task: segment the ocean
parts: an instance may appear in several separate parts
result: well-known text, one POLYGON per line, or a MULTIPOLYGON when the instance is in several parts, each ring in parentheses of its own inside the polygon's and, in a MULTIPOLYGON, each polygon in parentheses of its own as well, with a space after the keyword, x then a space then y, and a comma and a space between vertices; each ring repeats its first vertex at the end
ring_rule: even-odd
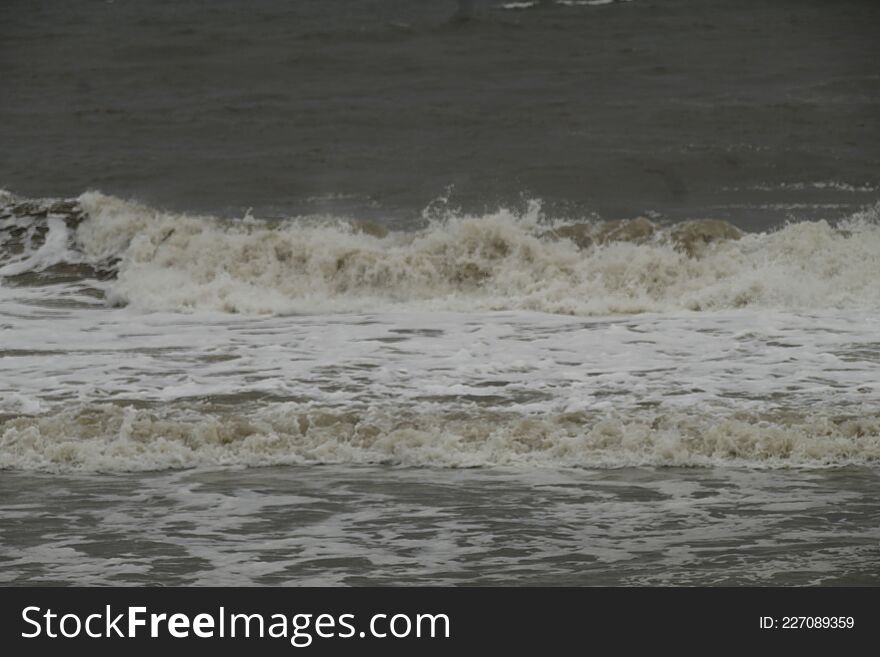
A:
POLYGON ((196 0, 4 2, 0 17, 0 583, 8 585, 550 585, 554 586, 879 585, 880 579, 880 12, 877 3, 660 0, 535 2, 196 0))

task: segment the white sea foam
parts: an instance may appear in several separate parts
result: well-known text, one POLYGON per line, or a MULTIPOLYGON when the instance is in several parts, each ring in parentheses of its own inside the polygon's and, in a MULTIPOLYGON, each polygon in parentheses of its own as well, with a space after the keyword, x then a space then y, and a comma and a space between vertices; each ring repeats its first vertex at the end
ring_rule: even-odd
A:
POLYGON ((57 471, 137 471, 200 466, 237 465, 259 466, 300 463, 381 463, 412 466, 451 467, 497 466, 614 467, 637 465, 690 466, 730 465, 768 467, 864 464, 880 460, 880 417, 876 414, 839 415, 813 411, 805 415, 764 416, 746 413, 656 412, 626 416, 611 412, 597 416, 581 413, 533 417, 493 412, 410 414, 398 408, 333 410, 290 403, 266 405, 251 414, 214 412, 209 414, 193 409, 148 410, 106 405, 77 406, 42 416, 11 419, 0 425, 0 467, 57 471))
MULTIPOLYGON (((255 465, 308 462, 381 463, 441 467, 520 465, 612 467, 636 464, 679 465, 735 464, 762 467, 876 462, 880 397, 876 314, 852 312, 802 315, 748 310, 592 319, 525 313, 413 313, 255 318, 222 314, 141 313, 133 309, 48 308, 30 296, 21 303, 6 295, 5 340, 0 355, 0 414, 0 466, 25 469, 130 470, 226 464, 255 465)), ((21 288, 3 294, 26 294, 21 288)))
POLYGON ((533 0, 529 1, 525 1, 509 2, 498 5, 499 9, 514 10, 534 8, 542 5, 553 4, 563 6, 598 6, 617 3, 630 2, 633 0, 556 0, 549 3, 538 0, 533 0))
POLYGON ((109 301, 150 310, 212 310, 243 313, 291 313, 402 308, 465 310, 470 311, 512 309, 583 315, 717 309, 748 306, 782 309, 877 307, 880 303, 880 229, 877 206, 835 227, 824 221, 792 223, 778 230, 704 245, 696 255, 671 239, 675 229, 657 231, 651 239, 598 243, 580 250, 573 240, 548 238, 549 224, 536 205, 521 215, 503 210, 482 216, 450 215, 417 232, 395 232, 381 238, 352 228, 349 223, 312 218, 273 224, 252 220, 232 222, 167 213, 92 192, 79 199, 89 217, 77 231, 86 254, 93 259, 121 258, 118 279, 109 292, 109 301))

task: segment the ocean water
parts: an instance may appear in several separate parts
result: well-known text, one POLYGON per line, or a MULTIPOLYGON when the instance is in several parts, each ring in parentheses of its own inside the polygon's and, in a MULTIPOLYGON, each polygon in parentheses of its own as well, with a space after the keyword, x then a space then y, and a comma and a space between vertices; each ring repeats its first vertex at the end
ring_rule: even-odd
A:
POLYGON ((875 35, 880 9, 871 3, 702 3, 688 0, 488 3, 394 2, 116 2, 6 3, 0 12, 0 145, 0 582, 5 584, 466 585, 878 585, 880 574, 880 80, 875 35))

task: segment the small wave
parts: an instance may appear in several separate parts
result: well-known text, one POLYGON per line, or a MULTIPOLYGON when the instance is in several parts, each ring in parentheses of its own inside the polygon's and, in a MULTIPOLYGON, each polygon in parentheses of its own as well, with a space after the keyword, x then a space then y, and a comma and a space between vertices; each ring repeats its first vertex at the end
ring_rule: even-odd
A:
POLYGON ((574 413, 525 416, 497 411, 411 412, 398 408, 320 408, 298 403, 280 403, 263 407, 249 414, 170 407, 155 409, 99 404, 72 406, 43 415, 14 417, 0 422, 0 468, 55 471, 136 471, 224 465, 259 466, 301 463, 377 463, 422 467, 532 466, 609 468, 637 465, 672 466, 812 467, 872 463, 880 459, 880 417, 875 413, 843 414, 818 411, 766 413, 701 409, 599 414, 574 413))
POLYGON ((106 278, 114 274, 112 264, 92 262, 81 250, 76 239, 76 229, 86 217, 76 200, 64 199, 21 200, 10 193, 0 189, 0 282, 5 281, 20 285, 34 285, 82 280, 92 278, 106 278))
POLYGON ((563 6, 598 6, 619 3, 630 2, 633 0, 530 0, 522 1, 508 2, 498 5, 498 8, 506 10, 519 10, 556 5, 563 6))
MULTIPOLYGON (((800 191, 812 189, 826 191, 830 190, 853 193, 873 193, 880 191, 880 187, 868 183, 858 184, 854 184, 838 181, 829 181, 799 182, 785 183, 781 183, 774 185, 764 183, 750 186, 745 189, 756 191, 772 191, 785 190, 800 191)), ((736 192, 738 188, 724 188, 736 192)))

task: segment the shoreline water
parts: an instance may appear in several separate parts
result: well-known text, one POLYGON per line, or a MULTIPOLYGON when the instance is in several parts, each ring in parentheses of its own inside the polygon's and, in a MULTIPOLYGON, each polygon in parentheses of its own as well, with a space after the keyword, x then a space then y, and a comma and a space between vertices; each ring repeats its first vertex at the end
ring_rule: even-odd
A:
POLYGON ((254 469, 225 468, 139 475, 58 475, 7 473, 0 482, 4 536, 0 549, 5 585, 387 586, 391 585, 618 586, 877 586, 879 477, 876 468, 760 472, 730 468, 627 468, 611 470, 509 469, 438 470, 366 466, 291 466, 254 469))

